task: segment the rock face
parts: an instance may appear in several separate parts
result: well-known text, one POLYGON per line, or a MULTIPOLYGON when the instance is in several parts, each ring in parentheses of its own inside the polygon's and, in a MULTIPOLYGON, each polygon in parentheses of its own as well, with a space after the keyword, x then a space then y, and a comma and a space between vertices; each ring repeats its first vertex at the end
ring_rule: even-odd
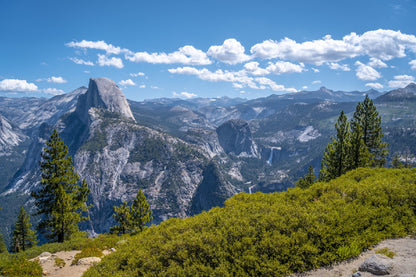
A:
POLYGON ((90 108, 102 108, 111 112, 115 112, 120 114, 124 117, 128 119, 134 120, 134 118, 127 101, 124 95, 114 81, 106 78, 91 78, 90 80, 88 89, 86 93, 80 96, 77 104, 76 111, 79 114, 80 118, 83 122, 87 121, 90 108))
POLYGON ((3 151, 3 149, 17 145, 23 140, 24 136, 21 132, 14 130, 13 129, 9 121, 0 115, 0 156, 3 151))
POLYGON ((229 198, 237 192, 236 188, 226 181, 220 172, 215 164, 211 162, 207 166, 204 170, 203 175, 203 179, 196 191, 192 200, 190 214, 197 214, 203 211, 207 211, 211 208, 217 206, 223 206, 224 201, 229 198))
POLYGON ((390 274, 391 271, 393 267, 393 263, 391 259, 383 255, 379 254, 374 254, 376 255, 373 255, 367 259, 360 265, 359 270, 362 271, 369 272, 376 275, 385 275, 390 274))
POLYGON ((239 119, 234 119, 226 122, 219 126, 216 130, 218 137, 219 142, 222 147, 227 154, 232 153, 236 155, 248 156, 257 157, 258 153, 257 147, 253 140, 249 125, 246 121, 239 119))

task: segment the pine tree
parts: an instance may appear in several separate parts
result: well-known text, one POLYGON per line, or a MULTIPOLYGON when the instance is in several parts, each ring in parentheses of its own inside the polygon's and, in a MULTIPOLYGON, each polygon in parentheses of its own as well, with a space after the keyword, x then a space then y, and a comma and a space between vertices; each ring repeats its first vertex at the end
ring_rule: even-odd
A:
POLYGON ((19 213, 17 220, 14 227, 13 233, 12 244, 11 248, 13 252, 17 252, 24 251, 37 244, 36 233, 35 231, 31 229, 32 224, 29 222, 30 220, 29 216, 23 207, 21 207, 19 213))
POLYGON ((405 165, 400 159, 398 155, 399 154, 395 154, 395 155, 392 160, 392 167, 395 168, 404 168, 405 166, 405 165))
POLYGON ((88 218, 82 217, 82 212, 87 211, 90 207, 85 204, 90 190, 84 179, 81 186, 77 184, 79 179, 78 175, 74 171, 71 156, 67 156, 68 152, 68 148, 60 138, 58 133, 55 129, 50 138, 46 143, 46 146, 41 154, 41 160, 39 163, 42 173, 41 178, 41 188, 31 193, 35 200, 35 204, 38 210, 35 215, 44 215, 37 228, 41 233, 45 234, 46 238, 52 241, 62 242, 69 239, 72 235, 78 231, 78 223, 88 218))
POLYGON ((350 160, 351 164, 349 169, 351 170, 360 167, 365 167, 369 165, 370 161, 370 154, 365 144, 363 139, 364 135, 363 133, 363 129, 361 125, 362 120, 361 116, 362 112, 362 104, 359 102, 356 107, 356 110, 350 122, 351 132, 350 138, 351 142, 350 155, 350 160))
POLYGON ((388 154, 387 147, 387 143, 382 142, 383 134, 381 124, 381 117, 378 113, 376 107, 371 99, 370 99, 367 94, 363 102, 358 104, 353 118, 353 125, 357 123, 360 127, 362 132, 362 139, 364 144, 367 148, 369 155, 369 165, 372 166, 379 167, 383 166, 386 162, 386 157, 388 154))
POLYGON ((321 172, 320 170, 319 180, 323 181, 327 181, 335 178, 340 176, 348 171, 351 166, 350 155, 350 139, 349 124, 346 115, 342 110, 341 113, 335 125, 336 130, 337 134, 336 138, 331 137, 331 143, 329 143, 325 150, 323 160, 322 158, 321 172))
POLYGON ((113 226, 109 229, 111 233, 124 234, 131 232, 130 226, 131 214, 131 210, 126 201, 124 201, 122 205, 118 207, 114 206, 114 212, 113 216, 118 225, 113 226))
POLYGON ((304 189, 309 187, 315 182, 315 178, 314 169, 312 165, 310 165, 307 173, 304 177, 300 177, 298 181, 296 183, 295 181, 295 186, 304 189))
POLYGON ((143 228, 147 222, 149 222, 153 219, 152 214, 152 210, 150 209, 150 205, 147 203, 146 198, 144 194, 141 189, 140 189, 136 196, 136 197, 133 202, 131 209, 131 228, 135 231, 137 231, 137 227, 141 233, 142 229, 143 231, 143 228))

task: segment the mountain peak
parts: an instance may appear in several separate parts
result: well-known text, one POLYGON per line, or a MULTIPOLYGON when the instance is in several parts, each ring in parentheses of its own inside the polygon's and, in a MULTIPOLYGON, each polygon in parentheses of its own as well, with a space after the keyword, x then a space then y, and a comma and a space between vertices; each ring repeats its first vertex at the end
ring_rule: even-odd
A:
POLYGON ((134 118, 129 105, 124 95, 120 89, 115 82, 109 79, 105 78, 90 78, 89 84, 87 92, 79 97, 76 110, 81 117, 83 119, 87 118, 89 109, 92 108, 103 108, 111 112, 115 112, 121 114, 123 117, 134 120, 134 118))
POLYGON ((407 91, 416 91, 416 84, 414 83, 409 83, 404 89, 407 91))

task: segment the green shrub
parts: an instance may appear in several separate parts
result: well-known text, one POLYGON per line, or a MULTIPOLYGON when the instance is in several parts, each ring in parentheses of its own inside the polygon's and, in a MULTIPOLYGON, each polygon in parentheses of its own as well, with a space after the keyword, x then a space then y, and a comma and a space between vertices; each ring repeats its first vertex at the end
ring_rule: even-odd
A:
POLYGON ((30 261, 21 256, 22 257, 14 257, 6 264, 4 266, 1 272, 2 276, 17 277, 25 277, 23 276, 32 277, 38 277, 42 276, 42 268, 39 262, 37 261, 30 261))
POLYGON ((382 249, 378 249, 374 252, 377 254, 381 254, 386 256, 390 258, 393 258, 395 256, 395 252, 390 250, 389 248, 380 248, 382 249))
POLYGON ((73 261, 72 260, 72 265, 76 265, 80 259, 87 257, 102 257, 103 255, 102 251, 96 247, 92 246, 90 247, 88 247, 81 250, 81 252, 76 254, 73 261))
POLYGON ((56 257, 55 258, 55 263, 54 261, 55 266, 60 267, 64 267, 66 264, 64 260, 60 258, 56 257))
POLYGON ((306 189, 293 188, 286 192, 265 194, 261 193, 246 194, 241 192, 225 202, 224 208, 215 208, 196 216, 183 219, 170 219, 157 226, 151 226, 141 233, 128 239, 128 243, 120 244, 116 252, 103 258, 102 262, 86 271, 85 276, 154 276, 158 275, 171 276, 282 276, 332 264, 357 255, 362 251, 384 239, 404 236, 415 231, 416 221, 416 170, 406 169, 357 169, 327 183, 316 183, 306 189))

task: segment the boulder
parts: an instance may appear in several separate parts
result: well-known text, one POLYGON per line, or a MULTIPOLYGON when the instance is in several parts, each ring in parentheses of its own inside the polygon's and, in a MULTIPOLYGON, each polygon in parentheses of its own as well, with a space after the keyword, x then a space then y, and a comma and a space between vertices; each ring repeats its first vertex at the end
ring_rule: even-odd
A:
POLYGON ((360 271, 369 272, 375 275, 385 275, 390 274, 391 271, 393 267, 393 263, 391 259, 384 255, 379 254, 375 254, 368 258, 360 265, 359 269, 360 271))
POLYGON ((101 258, 97 257, 84 257, 86 258, 81 258, 77 263, 77 265, 92 265, 100 262, 101 260, 101 258))

